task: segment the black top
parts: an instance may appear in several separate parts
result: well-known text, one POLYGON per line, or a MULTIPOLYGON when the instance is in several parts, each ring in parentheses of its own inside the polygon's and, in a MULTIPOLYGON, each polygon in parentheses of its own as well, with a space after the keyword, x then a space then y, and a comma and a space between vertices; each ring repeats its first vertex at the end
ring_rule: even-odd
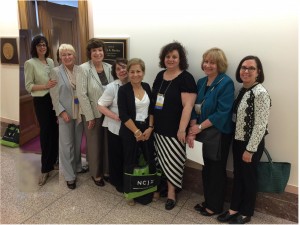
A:
POLYGON ((173 80, 167 81, 163 79, 163 74, 165 70, 159 72, 153 84, 152 92, 153 94, 154 103, 156 103, 157 95, 159 93, 164 95, 164 103, 162 109, 154 109, 154 128, 156 133, 167 136, 172 137, 177 137, 177 133, 179 128, 179 125, 183 108, 181 98, 181 93, 193 93, 197 94, 197 87, 194 79, 192 75, 188 71, 184 71, 173 80))
MULTIPOLYGON (((134 122, 136 118, 136 113, 135 98, 133 88, 130 82, 120 87, 118 93, 118 103, 119 117, 122 122, 121 125, 120 131, 120 135, 125 133, 128 133, 133 135, 131 131, 123 124, 131 118, 134 122)), ((148 116, 153 115, 154 103, 152 100, 151 95, 151 89, 149 84, 147 83, 142 82, 141 84, 143 88, 148 96, 150 100, 150 103, 148 112, 148 116)), ((148 122, 148 117, 147 120, 148 122)))

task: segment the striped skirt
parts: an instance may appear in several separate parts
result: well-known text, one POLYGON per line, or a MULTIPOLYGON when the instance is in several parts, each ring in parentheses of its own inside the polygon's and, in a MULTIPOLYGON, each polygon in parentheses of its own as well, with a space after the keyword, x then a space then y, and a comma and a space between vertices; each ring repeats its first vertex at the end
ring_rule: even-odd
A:
POLYGON ((182 188, 182 183, 184 168, 185 163, 186 159, 185 145, 180 142, 174 137, 169 137, 154 133, 155 143, 154 141, 157 157, 158 163, 163 172, 166 176, 169 182, 175 186, 175 187, 182 188))

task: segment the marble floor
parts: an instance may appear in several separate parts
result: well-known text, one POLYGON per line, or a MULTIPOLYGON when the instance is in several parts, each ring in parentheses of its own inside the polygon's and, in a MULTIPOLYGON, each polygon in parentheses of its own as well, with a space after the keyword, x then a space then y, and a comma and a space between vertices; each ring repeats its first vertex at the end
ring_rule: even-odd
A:
MULTIPOLYGON (((79 224, 131 224, 217 224, 216 216, 210 218, 205 217, 194 211, 193 206, 203 200, 203 196, 193 193, 184 190, 178 194, 178 202, 175 208, 169 212, 164 209, 165 197, 146 206, 138 204, 134 206, 128 206, 123 196, 119 193, 108 183, 103 187, 99 187, 95 185, 88 174, 79 174, 78 178, 77 187, 75 190, 68 189, 60 171, 52 171, 48 182, 40 188, 37 184, 40 168, 40 155, 31 153, 21 153, 18 149, 1 146, 0 156, 1 162, 1 205, 0 224, 7 224, 11 223, 16 224, 24 223, 29 224, 70 224, 74 223, 79 224)), ((251 221, 252 224, 288 224, 293 222, 257 212, 256 212, 251 221)))

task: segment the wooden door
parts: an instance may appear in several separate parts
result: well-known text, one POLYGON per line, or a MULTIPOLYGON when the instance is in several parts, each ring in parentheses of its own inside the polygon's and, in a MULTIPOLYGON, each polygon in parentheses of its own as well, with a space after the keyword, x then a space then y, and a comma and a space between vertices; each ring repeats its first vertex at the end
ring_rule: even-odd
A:
POLYGON ((87 13, 87 1, 78 1, 78 8, 68 6, 64 6, 44 1, 18 1, 20 24, 20 146, 39 135, 39 127, 37 119, 35 115, 32 97, 25 89, 24 74, 24 62, 31 58, 30 53, 30 44, 33 36, 41 33, 49 40, 50 56, 54 61, 57 66, 58 64, 56 57, 56 53, 58 46, 62 43, 68 43, 73 45, 77 53, 78 64, 81 64, 86 59, 85 54, 80 54, 89 37, 87 13), (38 20, 36 17, 36 4, 37 2, 38 20), (81 42, 85 44, 82 45, 78 44, 81 42))
POLYGON ((57 66, 58 64, 56 57, 56 53, 59 45, 63 43, 67 43, 73 45, 76 51, 77 55, 76 59, 80 59, 75 63, 77 64, 81 63, 80 58, 81 60, 81 53, 79 43, 78 20, 78 10, 77 8, 64 5, 59 5, 44 1, 38 3, 40 23, 41 28, 43 33, 47 38, 49 42, 49 46, 51 50, 51 57, 54 61, 57 66))

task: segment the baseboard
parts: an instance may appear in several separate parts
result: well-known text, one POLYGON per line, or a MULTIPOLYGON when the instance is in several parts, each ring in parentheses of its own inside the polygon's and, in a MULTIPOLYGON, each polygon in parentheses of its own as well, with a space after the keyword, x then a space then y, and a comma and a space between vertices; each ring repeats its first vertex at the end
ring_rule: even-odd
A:
MULTIPOLYGON (((202 170, 202 165, 199 164, 188 159, 187 158, 186 165, 186 166, 192 168, 202 170)), ((293 185, 289 185, 289 183, 285 189, 285 192, 291 193, 293 194, 297 194, 298 196, 298 187, 293 185)), ((233 171, 231 171, 227 170, 227 174, 228 178, 233 178, 233 171)))
MULTIPOLYGON (((291 221, 298 223, 298 188, 293 186, 289 186, 286 188, 286 192, 278 194, 274 193, 259 193, 257 194, 255 210, 266 214, 271 215, 285 219, 291 221)), ((198 193, 203 195, 202 174, 202 166, 196 163, 189 161, 188 160, 184 172, 183 185, 183 189, 193 192, 198 193)), ((230 202, 233 185, 233 175, 231 171, 227 171, 228 173, 227 188, 226 187, 225 201, 230 202)))
POLYGON ((0 118, 0 122, 6 123, 9 124, 13 123, 14 124, 19 125, 19 121, 9 119, 1 117, 0 118))

